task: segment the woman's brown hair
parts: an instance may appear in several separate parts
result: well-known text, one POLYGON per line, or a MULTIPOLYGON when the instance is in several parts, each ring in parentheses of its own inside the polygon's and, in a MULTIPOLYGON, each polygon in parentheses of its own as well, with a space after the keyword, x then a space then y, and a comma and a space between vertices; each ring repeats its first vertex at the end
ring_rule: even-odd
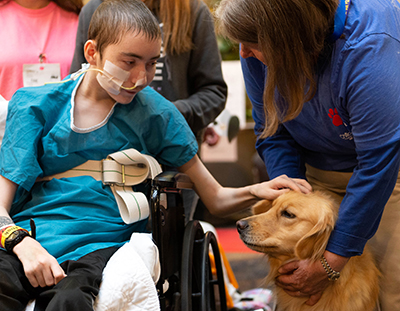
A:
MULTIPOLYGON (((82 0, 50 0, 54 2, 58 5, 58 6, 67 11, 77 13, 75 14, 79 14, 83 6, 83 4, 82 0)), ((9 2, 14 0, 0 0, 0 6, 4 5, 9 2)))
POLYGON ((51 0, 54 2, 59 6, 65 10, 67 11, 74 12, 77 14, 79 14, 83 6, 83 4, 82 0, 51 0))
POLYGON ((199 2, 197 0, 142 0, 159 18, 163 24, 164 37, 163 42, 165 50, 171 55, 175 55, 190 51, 193 47, 192 40, 192 27, 193 9, 196 9, 195 5, 199 2))
POLYGON ((265 117, 265 128, 260 137, 265 138, 275 134, 280 123, 291 120, 298 116, 302 109, 304 103, 312 98, 316 91, 317 84, 315 74, 315 69, 318 58, 323 49, 327 35, 332 31, 335 12, 338 5, 338 0, 222 0, 215 12, 219 31, 232 40, 242 43, 250 43, 257 44, 267 66, 267 78, 263 96, 265 117), (284 101, 277 103, 276 90, 281 96, 284 101))

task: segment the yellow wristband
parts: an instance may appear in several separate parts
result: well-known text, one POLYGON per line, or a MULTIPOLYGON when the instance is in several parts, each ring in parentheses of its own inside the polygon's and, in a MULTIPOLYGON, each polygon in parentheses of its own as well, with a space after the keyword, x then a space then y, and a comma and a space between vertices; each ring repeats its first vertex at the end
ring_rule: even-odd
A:
POLYGON ((1 238, 1 245, 4 249, 5 247, 5 240, 14 232, 18 230, 28 231, 18 226, 13 226, 6 228, 3 232, 1 238))
POLYGON ((4 231, 8 228, 15 226, 14 224, 10 225, 7 225, 3 226, 0 230, 0 247, 3 248, 4 248, 4 246, 1 242, 2 235, 4 231))

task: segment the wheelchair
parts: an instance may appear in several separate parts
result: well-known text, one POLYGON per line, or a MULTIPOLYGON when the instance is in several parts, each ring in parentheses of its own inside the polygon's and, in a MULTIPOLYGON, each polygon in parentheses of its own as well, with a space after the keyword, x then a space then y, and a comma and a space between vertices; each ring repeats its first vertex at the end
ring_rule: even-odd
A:
POLYGON ((154 242, 159 250, 161 269, 161 275, 156 287, 162 311, 205 311, 214 310, 227 311, 226 297, 221 258, 216 238, 212 232, 204 233, 200 223, 196 220, 189 221, 185 226, 185 220, 182 196, 182 189, 190 189, 193 185, 188 176, 177 172, 167 171, 158 175, 151 182, 150 205, 151 229, 154 242), (210 255, 210 248, 212 250, 214 261, 210 255), (164 290, 166 284, 168 284, 168 289, 164 290))

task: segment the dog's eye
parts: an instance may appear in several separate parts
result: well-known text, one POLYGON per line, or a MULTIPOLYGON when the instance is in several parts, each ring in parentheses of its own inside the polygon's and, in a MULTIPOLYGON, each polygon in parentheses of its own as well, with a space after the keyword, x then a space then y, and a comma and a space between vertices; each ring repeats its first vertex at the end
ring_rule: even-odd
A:
POLYGON ((282 216, 286 218, 292 219, 296 217, 297 216, 291 213, 286 210, 283 210, 281 213, 282 216))

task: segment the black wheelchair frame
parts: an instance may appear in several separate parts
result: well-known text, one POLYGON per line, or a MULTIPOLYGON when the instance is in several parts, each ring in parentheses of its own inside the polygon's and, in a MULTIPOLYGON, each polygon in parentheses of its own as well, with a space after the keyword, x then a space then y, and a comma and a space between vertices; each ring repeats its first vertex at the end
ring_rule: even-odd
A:
POLYGON ((177 172, 166 171, 160 174, 152 181, 150 200, 152 235, 153 239, 159 250, 161 269, 161 276, 156 286, 160 303, 161 311, 207 311, 214 310, 227 311, 225 288, 221 258, 216 238, 212 232, 204 233, 200 223, 196 220, 189 221, 185 226, 185 220, 182 196, 182 189, 191 189, 193 185, 188 176, 177 172), (212 274, 211 267, 212 263, 209 254, 211 248, 213 253, 216 273, 212 274), (163 289, 166 282, 168 286, 168 291, 163 289))

